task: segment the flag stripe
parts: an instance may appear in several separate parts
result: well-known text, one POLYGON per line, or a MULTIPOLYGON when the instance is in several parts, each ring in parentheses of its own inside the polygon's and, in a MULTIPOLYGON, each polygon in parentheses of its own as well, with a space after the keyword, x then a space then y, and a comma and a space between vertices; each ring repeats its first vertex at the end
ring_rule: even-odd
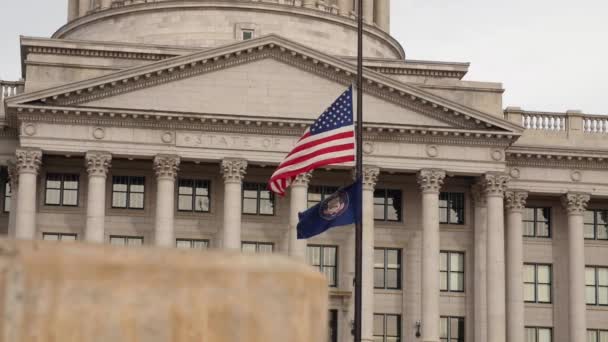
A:
POLYGON ((306 155, 311 154, 328 147, 331 146, 350 144, 355 144, 355 139, 352 137, 344 139, 338 139, 327 142, 313 146, 309 149, 300 151, 289 156, 281 163, 281 167, 289 161, 306 155))
POLYGON ((311 159, 316 158, 325 154, 337 152, 348 151, 350 154, 355 147, 355 141, 344 144, 336 145, 332 144, 328 146, 315 150, 311 151, 304 155, 299 156, 286 161, 281 164, 281 169, 287 168, 295 164, 299 164, 304 163, 311 159))

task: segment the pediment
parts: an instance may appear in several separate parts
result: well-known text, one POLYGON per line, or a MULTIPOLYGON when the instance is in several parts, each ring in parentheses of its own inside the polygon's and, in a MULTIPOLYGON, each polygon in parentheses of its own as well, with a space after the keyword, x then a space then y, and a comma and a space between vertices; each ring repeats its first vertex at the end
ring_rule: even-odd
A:
MULTIPOLYGON (((246 118, 275 118, 309 120, 316 118, 354 79, 356 67, 350 63, 305 47, 277 36, 269 36, 258 39, 239 43, 212 50, 177 57, 93 79, 14 97, 7 101, 7 106, 12 112, 20 107, 44 107, 52 110, 111 111, 141 111, 160 116, 177 113, 227 115, 246 118)), ((519 126, 492 115, 474 110, 369 70, 364 70, 364 99, 365 121, 370 124, 444 128, 477 131, 510 132, 516 134, 522 131, 519 126)))

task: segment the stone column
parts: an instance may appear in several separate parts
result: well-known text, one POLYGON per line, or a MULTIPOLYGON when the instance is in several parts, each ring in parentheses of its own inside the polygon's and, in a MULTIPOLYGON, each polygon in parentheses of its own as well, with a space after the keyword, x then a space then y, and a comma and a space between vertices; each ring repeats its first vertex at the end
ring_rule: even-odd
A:
POLYGON ((506 288, 507 342, 517 342, 525 340, 524 329, 524 298, 523 275, 523 211, 525 208, 528 193, 524 191, 514 190, 509 190, 505 194, 507 213, 507 230, 506 235, 507 239, 506 246, 506 272, 507 286, 506 288))
POLYGON ((85 163, 88 175, 87 214, 85 232, 85 241, 99 243, 103 243, 105 239, 105 227, 106 183, 107 175, 111 162, 112 157, 110 153, 104 152, 88 152, 85 157, 85 163))
POLYGON ((435 342, 439 341, 439 322, 440 318, 439 305, 440 290, 439 285, 440 234, 439 227, 439 193, 445 177, 445 171, 430 169, 425 169, 418 172, 418 180, 422 193, 422 231, 423 229, 422 259, 422 342, 435 342))
POLYGON ((247 167, 247 161, 239 159, 226 159, 222 161, 221 168, 225 183, 224 198, 223 246, 222 248, 240 250, 241 246, 241 228, 242 206, 242 183, 247 167))
POLYGON ((299 213, 307 209, 307 199, 309 182, 312 176, 312 173, 305 173, 299 175, 292 183, 290 187, 290 215, 289 238, 289 255, 298 259, 305 260, 306 256, 306 240, 298 240, 297 235, 297 225, 299 221, 299 213))
POLYGON ((585 261, 584 220, 583 216, 590 198, 590 194, 576 193, 569 193, 562 197, 562 203, 568 214, 568 246, 569 270, 569 341, 585 341, 586 337, 586 309, 585 286, 585 261))
POLYGON ((375 12, 375 21, 378 26, 384 31, 388 33, 390 32, 390 0, 375 0, 376 11, 375 12))
POLYGON ((87 14, 90 9, 91 0, 79 0, 78 11, 78 16, 81 17, 87 15, 87 14))
POLYGON ((362 283, 362 341, 373 341, 374 297, 374 201, 374 191, 380 171, 378 167, 365 166, 363 170, 362 186, 363 216, 363 220, 362 224, 363 228, 362 265, 363 274, 362 283))
POLYGON ((338 0, 339 13, 341 16, 345 16, 350 17, 351 13, 353 10, 353 1, 351 0, 338 0))
POLYGON ((374 22, 374 0, 363 0, 363 19, 366 24, 368 24, 372 25, 374 22))
POLYGON ((77 18, 79 14, 79 8, 78 10, 79 4, 79 0, 69 0, 68 3, 68 22, 69 22, 77 18))
POLYGON ((476 183, 472 188, 472 194, 474 210, 474 311, 474 342, 487 342, 487 296, 486 292, 487 282, 486 253, 487 233, 487 201, 481 185, 476 183))
POLYGON ((159 155, 154 158, 154 168, 157 178, 156 201, 155 228, 155 243, 157 246, 170 247, 175 247, 174 217, 175 207, 175 180, 179 169, 180 161, 179 156, 171 155, 159 155))
POLYGON ((16 166, 19 177, 18 200, 16 214, 16 238, 31 240, 35 238, 36 228, 36 209, 37 177, 40 167, 42 159, 42 152, 38 150, 20 149, 16 151, 16 166))
POLYGON ((9 161, 8 168, 8 178, 11 191, 11 197, 8 227, 8 237, 14 238, 16 234, 16 219, 18 196, 18 184, 19 177, 16 165, 14 161, 9 161))
POLYGON ((487 340, 494 342, 505 342, 506 340, 505 267, 504 218, 504 195, 509 177, 502 173, 488 173, 482 179, 487 202, 488 229, 487 238, 487 290, 488 324, 487 340))

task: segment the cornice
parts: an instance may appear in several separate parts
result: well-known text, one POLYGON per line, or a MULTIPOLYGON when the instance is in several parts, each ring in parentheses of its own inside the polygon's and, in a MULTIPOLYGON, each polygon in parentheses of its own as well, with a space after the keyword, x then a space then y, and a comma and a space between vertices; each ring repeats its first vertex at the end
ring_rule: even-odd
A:
POLYGON ((534 148, 533 150, 517 149, 509 149, 506 153, 507 166, 521 166, 545 168, 582 169, 608 169, 608 151, 572 150, 566 150, 546 148, 534 148))
MULTIPOLYGON (((174 58, 96 78, 29 94, 24 94, 13 97, 8 100, 9 107, 24 103, 60 106, 79 104, 94 100, 189 77, 269 57, 301 69, 305 70, 346 85, 351 84, 356 70, 355 66, 342 60, 299 45, 277 36, 272 35, 254 40, 234 44, 208 51, 174 58)), ((522 128, 505 120, 486 114, 439 97, 413 86, 402 83, 370 70, 365 70, 364 90, 368 93, 385 100, 456 126, 473 130, 487 130, 492 129, 505 130, 514 135, 520 135, 522 128)))
POLYGON ((131 59, 155 61, 175 57, 175 54, 169 54, 149 53, 139 52, 119 51, 99 50, 79 48, 55 47, 36 46, 24 47, 25 54, 33 53, 40 54, 67 55, 72 56, 99 57, 121 59, 131 59))

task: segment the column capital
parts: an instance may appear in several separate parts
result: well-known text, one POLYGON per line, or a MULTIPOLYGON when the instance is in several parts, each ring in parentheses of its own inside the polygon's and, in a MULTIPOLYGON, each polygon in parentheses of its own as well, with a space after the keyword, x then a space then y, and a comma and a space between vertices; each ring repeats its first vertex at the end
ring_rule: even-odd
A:
POLYGON ((471 195, 474 207, 486 208, 487 204, 487 199, 485 195, 484 197, 484 192, 483 185, 479 183, 476 183, 471 186, 471 195))
POLYGON ((112 155, 108 152, 87 152, 85 156, 85 164, 87 171, 90 176, 106 177, 110 167, 111 167, 112 155))
POLYGON ((180 157, 175 155, 157 155, 154 159, 154 168, 157 178, 166 178, 170 179, 175 180, 179 169, 180 161, 180 157))
POLYGON ((364 166, 363 168, 362 181, 362 189, 364 190, 368 190, 373 191, 375 188, 380 172, 380 168, 373 166, 364 166))
POLYGON ((510 189, 505 192, 505 206, 509 212, 521 212, 525 208, 528 195, 528 191, 518 190, 512 190, 510 189))
POLYGON ((590 194, 584 193, 568 193, 563 195, 561 199, 562 204, 567 211, 569 215, 583 215, 587 207, 587 205, 591 198, 590 194))
POLYGON ((311 179, 312 179, 313 172, 311 171, 300 174, 294 178, 291 184, 292 187, 308 187, 311 179))
POLYGON ((503 197, 505 192, 507 189, 508 182, 510 178, 507 174, 499 172, 490 172, 481 177, 480 181, 483 187, 483 190, 486 196, 494 196, 503 197))
POLYGON ((16 169, 19 174, 24 173, 29 173, 38 174, 42 161, 42 150, 22 149, 18 149, 15 154, 16 154, 16 169))
POLYGON ((246 160, 240 159, 224 159, 221 163, 221 171, 223 175, 225 182, 228 183, 234 182, 239 183, 243 180, 248 164, 246 160))
POLYGON ((446 174, 444 170, 434 169, 423 169, 418 172, 417 176, 417 180, 420 187, 423 193, 437 193, 441 190, 446 174))

